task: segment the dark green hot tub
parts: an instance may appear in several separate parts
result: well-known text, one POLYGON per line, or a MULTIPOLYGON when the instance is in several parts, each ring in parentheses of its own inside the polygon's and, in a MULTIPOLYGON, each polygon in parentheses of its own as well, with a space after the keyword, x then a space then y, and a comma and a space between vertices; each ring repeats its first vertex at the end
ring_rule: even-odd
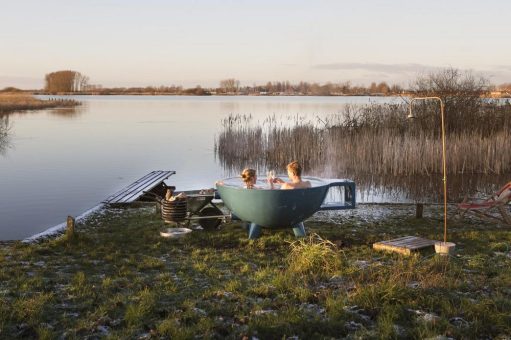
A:
MULTIPOLYGON (((319 210, 332 210, 351 209, 355 208, 355 183, 349 180, 341 179, 323 179, 304 176, 303 180, 310 180, 312 188, 287 190, 275 189, 247 189, 242 186, 241 178, 237 177, 223 180, 223 184, 217 184, 217 190, 226 207, 230 209, 234 215, 243 221, 249 222, 253 225, 274 228, 291 227, 296 228, 299 224, 303 230, 302 222, 319 210), (328 192, 331 187, 344 187, 344 202, 340 203, 322 204, 328 192)), ((265 185, 264 182, 255 184, 259 186, 265 185)))

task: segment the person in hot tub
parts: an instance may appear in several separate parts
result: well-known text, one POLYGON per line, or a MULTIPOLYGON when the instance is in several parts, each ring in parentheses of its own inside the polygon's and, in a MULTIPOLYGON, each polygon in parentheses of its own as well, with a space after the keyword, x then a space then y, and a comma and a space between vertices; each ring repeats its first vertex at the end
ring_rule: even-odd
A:
MULTIPOLYGON (((244 184, 244 188, 249 189, 259 189, 261 188, 255 186, 257 179, 256 171, 250 168, 246 168, 242 171, 241 176, 242 180, 244 184)), ((215 182, 216 185, 224 185, 225 183, 221 180, 215 182)))
POLYGON ((273 179, 272 184, 275 183, 281 184, 281 189, 293 189, 310 188, 312 184, 308 181, 303 181, 301 177, 302 167, 297 161, 293 161, 287 165, 287 170, 288 176, 291 182, 286 182, 279 178, 273 179))
POLYGON ((242 171, 241 176, 246 188, 249 189, 259 189, 255 186, 257 179, 256 170, 249 168, 247 168, 242 171))

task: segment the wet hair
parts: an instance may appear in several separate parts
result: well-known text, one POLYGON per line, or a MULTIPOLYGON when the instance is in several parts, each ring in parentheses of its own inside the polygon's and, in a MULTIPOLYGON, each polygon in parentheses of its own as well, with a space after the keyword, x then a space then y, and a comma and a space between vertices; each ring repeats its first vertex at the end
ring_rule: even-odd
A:
POLYGON ((300 164, 296 161, 293 161, 287 165, 287 170, 289 171, 296 176, 298 176, 300 177, 302 172, 302 168, 300 164))
POLYGON ((243 180, 243 182, 247 183, 253 179, 255 176, 256 178, 256 172, 255 170, 250 168, 247 168, 242 171, 241 176, 243 180))

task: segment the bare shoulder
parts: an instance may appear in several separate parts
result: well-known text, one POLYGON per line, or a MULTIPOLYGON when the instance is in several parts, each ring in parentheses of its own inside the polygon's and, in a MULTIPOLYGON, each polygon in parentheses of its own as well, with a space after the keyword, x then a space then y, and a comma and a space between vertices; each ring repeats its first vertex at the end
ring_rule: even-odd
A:
POLYGON ((284 182, 281 186, 281 189, 285 190, 288 189, 293 189, 294 187, 293 188, 292 184, 284 182))
POLYGON ((295 184, 294 188, 309 188, 311 187, 311 183, 308 181, 302 181, 299 183, 295 184))

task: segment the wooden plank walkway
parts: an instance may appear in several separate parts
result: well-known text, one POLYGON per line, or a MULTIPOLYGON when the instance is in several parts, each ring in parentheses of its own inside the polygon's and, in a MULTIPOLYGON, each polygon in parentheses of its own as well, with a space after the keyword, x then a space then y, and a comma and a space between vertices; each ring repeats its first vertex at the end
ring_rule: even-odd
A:
POLYGON ((417 251, 431 247, 433 247, 436 241, 418 237, 412 236, 403 237, 391 240, 377 242, 373 244, 373 249, 378 250, 383 250, 395 252, 400 253, 406 255, 410 255, 412 252, 417 251))
POLYGON ((176 173, 175 171, 164 171, 161 170, 157 171, 153 171, 131 184, 116 193, 105 199, 102 203, 109 204, 118 204, 131 203, 135 201, 147 191, 149 191, 157 186, 166 179, 170 176, 176 173))

